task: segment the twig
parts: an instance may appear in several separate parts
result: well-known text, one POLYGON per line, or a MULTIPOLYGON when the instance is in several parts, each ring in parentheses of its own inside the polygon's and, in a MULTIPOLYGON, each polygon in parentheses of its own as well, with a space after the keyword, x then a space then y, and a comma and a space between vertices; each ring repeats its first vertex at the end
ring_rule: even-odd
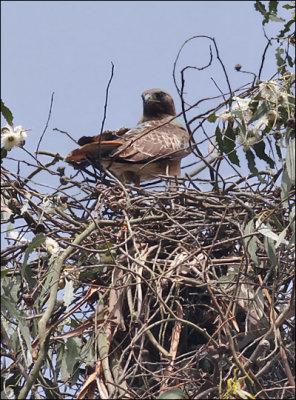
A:
POLYGON ((51 99, 49 112, 47 121, 44 129, 41 135, 37 145, 36 150, 35 152, 37 153, 39 149, 39 147, 43 138, 44 135, 46 131, 47 130, 51 115, 53 103, 54 95, 54 91, 51 96, 51 99))

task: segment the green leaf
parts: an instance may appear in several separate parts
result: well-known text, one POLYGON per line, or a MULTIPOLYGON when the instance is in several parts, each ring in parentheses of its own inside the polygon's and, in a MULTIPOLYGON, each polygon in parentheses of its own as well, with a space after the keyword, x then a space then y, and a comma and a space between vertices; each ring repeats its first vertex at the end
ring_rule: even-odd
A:
POLYGON ((224 143, 225 147, 225 151, 227 154, 230 161, 234 164, 238 166, 240 166, 239 158, 238 157, 235 149, 236 141, 236 133, 231 126, 228 126, 226 131, 225 134, 224 143))
POLYGON ((286 4, 282 6, 284 8, 288 10, 289 9, 294 9, 294 6, 289 4, 286 4))
POLYGON ((277 15, 272 14, 269 14, 269 19, 275 22, 285 22, 285 20, 281 18, 276 16, 277 15))
POLYGON ((19 276, 14 280, 7 276, 8 277, 4 277, 1 281, 1 293, 5 293, 3 294, 8 298, 9 298, 11 303, 16 304, 19 300, 19 293, 22 281, 20 276, 19 276))
MULTIPOLYGON (((64 382, 68 380, 70 376, 70 373, 68 371, 66 359, 66 356, 62 358, 61 365, 61 376, 60 380, 64 382)), ((67 356, 67 353, 66 354, 67 356)))
POLYGON ((264 4, 257 0, 255 4, 254 5, 255 9, 260 12, 263 16, 266 16, 267 14, 267 12, 264 4))
POLYGON ((259 142, 254 144, 253 147, 257 156, 261 159, 267 162, 271 168, 274 168, 275 164, 274 160, 271 159, 265 152, 265 143, 262 141, 259 142))
POLYGON ((286 108, 282 106, 279 106, 278 108, 278 112, 280 116, 280 118, 284 120, 285 121, 289 119, 289 115, 286 108))
MULTIPOLYGON (((256 253, 258 249, 255 236, 251 237, 252 238, 249 237, 244 239, 244 243, 248 252, 249 253, 252 260, 258 265, 260 264, 260 261, 256 253)), ((252 220, 250 220, 245 229, 244 234, 250 234, 254 232, 254 221, 252 220)))
POLYGON ((11 340, 11 341, 13 348, 16 353, 20 350, 21 346, 21 344, 19 338, 18 331, 19 330, 15 329, 12 331, 11 338, 10 336, 11 340))
POLYGON ((26 363, 28 367, 32 362, 31 351, 32 350, 30 337, 30 333, 27 325, 24 316, 16 307, 15 303, 11 301, 12 300, 5 296, 1 296, 1 307, 9 312, 11 316, 17 320, 19 328, 26 343, 28 352, 27 353, 28 357, 26 357, 26 363))
POLYGON ((295 147, 296 143, 295 142, 295 138, 293 138, 289 144, 288 143, 286 158, 286 162, 287 172, 291 182, 294 182, 295 180, 295 147))
POLYGON ((289 230, 289 225, 278 235, 278 239, 275 244, 275 249, 277 249, 281 243, 284 243, 285 245, 289 245, 288 241, 284 239, 287 233, 288 228, 289 230))
POLYGON ((279 35, 277 36, 282 37, 291 29, 289 28, 295 23, 295 19, 293 18, 287 22, 284 26, 284 29, 280 31, 279 35))
POLYGON ((62 360, 61 371, 61 379, 64 381, 68 379, 73 374, 77 361, 80 360, 80 352, 82 344, 82 340, 81 339, 77 337, 72 337, 74 338, 68 338, 67 342, 67 346, 66 357, 62 360))
POLYGON ((236 136, 234 131, 232 127, 233 126, 228 125, 228 126, 225 132, 224 137, 224 142, 226 151, 231 150, 235 147, 235 138, 236 136))
MULTIPOLYGON (((258 232, 262 234, 262 235, 271 239, 275 241, 275 242, 279 242, 279 235, 272 231, 271 227, 263 223, 261 223, 261 219, 259 218, 256 224, 256 227, 258 227, 258 232)), ((287 240, 286 242, 282 237, 281 242, 283 242, 286 244, 288 244, 287 240)))
POLYGON ((35 236, 35 237, 31 242, 28 247, 27 250, 29 253, 33 252, 35 248, 39 247, 45 242, 46 238, 46 236, 44 234, 40 233, 35 236))
POLYGON ((245 152, 246 158, 248 162, 248 165, 250 172, 254 173, 258 178, 260 182, 265 183, 266 183, 265 179, 260 175, 258 170, 255 165, 255 157, 252 151, 250 149, 246 151, 245 152))
POLYGON ((240 166, 240 164, 239 159, 237 155, 236 150, 232 150, 228 155, 229 160, 234 164, 238 166, 240 166))
POLYGON ((270 217, 270 219, 274 224, 276 228, 280 231, 282 231, 284 228, 282 224, 280 222, 275 214, 272 214, 270 217))
POLYGON ((73 299, 74 295, 74 288, 73 281, 66 278, 65 281, 65 292, 63 298, 64 304, 67 308, 70 305, 73 299))
POLYGON ((232 163, 237 165, 240 166, 239 160, 236 151, 235 152, 236 139, 237 129, 235 132, 233 129, 229 124, 223 136, 219 127, 216 128, 216 140, 219 148, 221 152, 226 154, 229 159, 232 163))
POLYGON ((260 1, 256 1, 255 5, 255 9, 261 13, 264 17, 264 21, 263 19, 262 24, 263 25, 270 21, 268 20, 279 22, 285 22, 285 20, 277 16, 277 11, 278 1, 274 1, 273 0, 269 1, 269 11, 267 12, 264 4, 260 1))
POLYGON ((285 61, 282 57, 281 55, 284 53, 284 49, 278 47, 275 52, 275 55, 278 67, 279 67, 278 70, 279 73, 283 73, 286 72, 285 61))
POLYGON ((258 174, 258 170, 255 165, 255 157, 252 151, 251 150, 247 150, 245 153, 248 164, 248 165, 250 172, 251 172, 257 175, 258 174))
POLYGON ((29 285, 30 289, 34 288, 35 283, 35 281, 36 280, 32 279, 32 272, 28 267, 27 269, 27 264, 29 256, 35 249, 35 248, 39 247, 45 242, 46 238, 45 234, 40 233, 35 236, 35 237, 28 246, 25 252, 24 260, 22 264, 22 268, 21 269, 22 275, 27 281, 29 285))
POLYGON ((288 201, 286 200, 289 195, 289 192, 293 182, 291 181, 286 169, 285 168, 282 175, 281 190, 281 198, 283 201, 283 206, 286 207, 287 207, 288 203, 288 201))
POLYGON ((78 337, 72 337, 67 339, 67 353, 71 356, 67 359, 67 363, 70 371, 71 370, 72 372, 73 367, 77 361, 78 360, 80 359, 80 351, 82 344, 82 339, 78 337))
POLYGON ((271 108, 270 103, 266 102, 263 102, 257 109, 251 118, 248 123, 248 125, 259 119, 267 113, 270 109, 271 108))
POLYGON ((292 233, 292 235, 289 243, 289 247, 291 247, 295 245, 295 206, 293 206, 289 216, 289 221, 292 233))
POLYGON ((216 139, 219 149, 222 153, 224 152, 223 149, 223 145, 222 134, 220 129, 217 125, 215 132, 216 139))
POLYGON ((278 265, 277 258, 276 254, 275 249, 274 243, 272 239, 266 236, 265 236, 264 240, 264 244, 265 250, 271 262, 272 266, 276 266, 278 265))
POLYGON ((2 279, 13 269, 7 268, 9 269, 1 270, 1 279, 2 279))
POLYGON ((58 375, 60 371, 62 361, 65 357, 66 350, 65 345, 65 343, 61 341, 57 343, 57 356, 56 361, 55 370, 57 374, 58 375))
POLYGON ((214 114, 211 115, 207 118, 208 122, 213 123, 217 120, 218 116, 217 116, 214 114))
POLYGON ((95 356, 94 351, 95 346, 94 345, 94 337, 93 335, 88 339, 90 340, 86 341, 85 345, 81 347, 80 352, 80 357, 82 361, 86 364, 93 361, 95 356))
POLYGON ((55 261, 55 257, 53 256, 52 255, 48 262, 48 270, 46 279, 42 286, 38 296, 36 300, 36 303, 42 304, 44 300, 45 293, 50 289, 51 284, 54 270, 53 265, 55 261))
POLYGON ((35 250, 35 248, 39 247, 45 242, 46 238, 46 237, 44 234, 40 233, 39 235, 38 233, 28 246, 26 250, 24 260, 22 265, 22 269, 24 269, 26 267, 29 255, 35 250))
POLYGON ((182 390, 178 388, 173 388, 175 389, 170 389, 165 392, 164 392, 157 398, 160 399, 168 399, 177 400, 186 399, 186 395, 182 390))
POLYGON ((277 13, 278 1, 272 0, 270 1, 269 2, 269 12, 274 14, 275 16, 277 13))
POLYGON ((10 126, 13 126, 13 117, 12 113, 9 108, 5 106, 2 100, 1 101, 1 112, 3 116, 7 122, 10 126))
POLYGON ((290 67, 292 68, 294 65, 294 61, 290 55, 288 54, 286 54, 286 58, 290 67))

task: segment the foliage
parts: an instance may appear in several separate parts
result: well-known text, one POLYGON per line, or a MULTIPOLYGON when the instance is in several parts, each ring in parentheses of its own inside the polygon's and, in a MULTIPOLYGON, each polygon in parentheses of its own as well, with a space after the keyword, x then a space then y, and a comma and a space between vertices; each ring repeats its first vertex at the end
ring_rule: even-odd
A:
POLYGON ((2 100, 1 101, 1 113, 6 120, 9 125, 12 126, 13 124, 13 117, 12 113, 9 108, 5 106, 2 100))
POLYGON ((234 398, 246 399, 250 398, 251 399, 255 399, 253 396, 241 388, 242 384, 244 381, 246 377, 243 377, 237 378, 236 373, 239 370, 235 370, 234 373, 234 379, 231 379, 231 378, 227 380, 227 385, 228 389, 224 394, 222 398, 224 399, 228 399, 234 397, 232 396, 236 396, 234 398))
MULTIPOLYGON (((289 54, 290 36, 285 36, 293 25, 288 20, 279 34, 278 65, 277 75, 263 82, 258 71, 255 81, 234 91, 230 90, 213 99, 199 99, 188 107, 184 92, 186 68, 181 71, 181 88, 177 87, 182 103, 183 114, 188 131, 192 134, 192 151, 195 156, 194 169, 178 180, 178 188, 174 190, 175 179, 164 177, 148 186, 132 187, 123 184, 106 172, 95 169, 66 169, 61 155, 40 151, 38 156, 51 157, 46 165, 32 153, 31 169, 28 175, 24 160, 17 160, 16 172, 7 167, 10 153, 5 152, 2 167, 1 216, 7 247, 2 250, 1 290, 2 302, 2 375, 1 398, 160 398, 293 398, 294 301, 295 201, 293 192, 295 179, 294 75, 288 70, 295 61, 289 54), (198 115, 194 106, 210 100, 217 102, 198 115), (53 189, 46 185, 44 176, 56 179, 53 189), (210 145, 207 157, 200 150, 204 142, 210 145), (232 172, 226 177, 227 167, 232 172)), ((274 21, 283 23, 277 15, 279 2, 271 1, 267 10, 263 3, 257 1, 255 7, 264 17, 263 24, 274 21)), ((12 114, 4 110, 4 116, 12 127, 12 114)), ((23 134, 16 126, 9 134, 23 134)), ((214 38, 208 38, 216 49, 214 38)), ((217 51, 216 59, 221 62, 217 51)))

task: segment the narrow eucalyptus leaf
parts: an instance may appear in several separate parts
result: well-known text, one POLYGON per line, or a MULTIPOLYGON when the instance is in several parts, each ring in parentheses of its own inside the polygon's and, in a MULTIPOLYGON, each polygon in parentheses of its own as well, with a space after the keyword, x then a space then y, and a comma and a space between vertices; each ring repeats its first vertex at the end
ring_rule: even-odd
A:
POLYGON ((275 249, 277 249, 281 243, 283 243, 287 245, 289 245, 289 242, 288 241, 284 239, 287 233, 287 231, 289 227, 288 225, 278 236, 278 239, 275 244, 275 249))
POLYGON ((64 304, 67 308, 70 305, 74 297, 74 289, 73 280, 68 280, 66 277, 65 282, 64 294, 63 298, 64 304))
MULTIPOLYGON (((244 243, 248 252, 249 253, 252 260, 253 260, 258 266, 260 262, 258 257, 256 253, 258 249, 257 242, 256 244, 256 239, 253 235, 253 237, 248 237, 244 239, 244 243)), ((254 232, 254 224, 253 220, 250 220, 246 227, 244 232, 246 235, 250 234, 254 232)))
POLYGON ((281 199, 284 200, 283 203, 284 207, 287 207, 288 203, 288 201, 286 200, 289 194, 290 189, 292 185, 292 181, 291 181, 286 169, 283 172, 282 176, 281 191, 281 199))
POLYGON ((277 266, 278 264, 276 255, 275 248, 273 240, 268 237, 265 237, 264 240, 264 244, 265 250, 271 262, 272 266, 277 266))
POLYGON ((290 142, 287 148, 286 163, 287 168, 287 172, 291 181, 294 182, 295 180, 295 138, 293 138, 290 142))
POLYGON ((274 168, 275 164, 274 160, 269 157, 265 152, 265 143, 262 141, 259 142, 253 145, 253 147, 256 154, 259 158, 267 162, 271 168, 274 168))
POLYGON ((255 165, 255 159, 254 155, 251 150, 247 150, 245 153, 248 164, 248 165, 250 172, 251 172, 257 175, 258 174, 258 170, 255 165))

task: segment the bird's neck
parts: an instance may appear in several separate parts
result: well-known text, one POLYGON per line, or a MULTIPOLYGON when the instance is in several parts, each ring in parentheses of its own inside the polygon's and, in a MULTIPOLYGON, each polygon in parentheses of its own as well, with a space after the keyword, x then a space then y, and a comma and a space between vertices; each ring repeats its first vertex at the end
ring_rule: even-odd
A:
POLYGON ((170 118, 174 117, 174 115, 161 113, 159 114, 153 114, 153 116, 148 114, 144 114, 139 123, 141 123, 154 120, 161 120, 166 118, 170 118))

